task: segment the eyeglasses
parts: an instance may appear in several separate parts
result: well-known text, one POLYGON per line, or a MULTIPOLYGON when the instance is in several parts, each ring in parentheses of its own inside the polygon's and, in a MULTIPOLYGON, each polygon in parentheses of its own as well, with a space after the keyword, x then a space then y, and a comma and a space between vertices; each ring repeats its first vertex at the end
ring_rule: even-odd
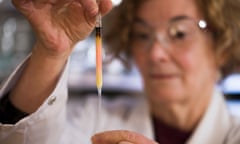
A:
POLYGON ((153 46, 156 41, 160 43, 162 47, 163 47, 169 50, 183 50, 187 48, 192 44, 196 43, 199 39, 203 32, 207 30, 207 23, 203 20, 201 20, 197 21, 188 17, 181 17, 173 20, 167 23, 166 28, 160 31, 157 31, 152 28, 144 22, 142 20, 140 23, 141 26, 137 28, 133 28, 133 30, 131 34, 131 39, 133 43, 136 48, 141 49, 148 50, 153 47, 153 46), (146 24, 141 24, 141 23, 145 23, 146 24))

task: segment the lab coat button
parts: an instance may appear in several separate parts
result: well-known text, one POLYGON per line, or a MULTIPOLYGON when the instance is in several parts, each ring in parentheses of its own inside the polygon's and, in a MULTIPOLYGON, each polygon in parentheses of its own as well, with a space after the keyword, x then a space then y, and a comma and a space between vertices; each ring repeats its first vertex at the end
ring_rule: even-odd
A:
POLYGON ((52 97, 50 97, 48 101, 48 105, 52 105, 56 100, 56 97, 54 96, 52 97))

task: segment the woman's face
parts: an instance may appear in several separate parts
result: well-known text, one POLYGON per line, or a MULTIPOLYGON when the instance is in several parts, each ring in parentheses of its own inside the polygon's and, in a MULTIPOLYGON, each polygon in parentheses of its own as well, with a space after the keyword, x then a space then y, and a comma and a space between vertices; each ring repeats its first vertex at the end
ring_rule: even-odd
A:
POLYGON ((216 80, 217 66, 214 58, 213 47, 213 42, 210 33, 200 29, 198 26, 198 22, 203 18, 196 5, 196 1, 192 0, 146 0, 139 8, 133 30, 132 47, 132 54, 136 64, 142 76, 144 84, 145 91, 150 101, 159 103, 174 102, 184 102, 191 99, 196 99, 196 97, 208 97, 212 94, 212 90, 215 84, 216 80), (152 44, 146 44, 150 39, 152 40, 152 44), (148 36, 154 33, 155 31, 155 36, 148 36))

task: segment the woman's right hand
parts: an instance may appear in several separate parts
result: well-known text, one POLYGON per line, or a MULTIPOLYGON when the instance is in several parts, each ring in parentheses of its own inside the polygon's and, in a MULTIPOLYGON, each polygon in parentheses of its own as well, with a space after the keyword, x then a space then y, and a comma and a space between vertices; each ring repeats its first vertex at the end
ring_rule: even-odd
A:
POLYGON ((67 60, 72 51, 73 47, 78 41, 82 40, 89 35, 95 26, 96 16, 99 12, 103 15, 110 11, 112 4, 110 0, 100 0, 99 8, 95 0, 12 0, 15 6, 28 20, 32 26, 36 36, 36 43, 32 51, 32 53, 25 66, 17 82, 11 91, 10 95, 10 99, 14 106, 23 111, 28 113, 32 113, 36 111, 53 91, 55 89, 63 70, 67 60))
POLYGON ((100 0, 99 8, 96 0, 11 0, 15 6, 28 20, 32 26, 36 36, 37 40, 36 44, 34 48, 33 53, 40 53, 45 56, 50 57, 59 58, 63 59, 63 55, 66 59, 70 54, 74 45, 79 41, 87 37, 91 32, 95 26, 96 16, 99 12, 103 15, 110 11, 112 5, 111 0, 100 0))

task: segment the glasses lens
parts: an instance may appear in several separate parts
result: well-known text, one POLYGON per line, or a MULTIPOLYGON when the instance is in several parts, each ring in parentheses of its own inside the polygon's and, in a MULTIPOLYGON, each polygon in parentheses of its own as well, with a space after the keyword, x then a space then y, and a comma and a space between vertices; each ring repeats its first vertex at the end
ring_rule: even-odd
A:
POLYGON ((142 29, 134 29, 131 34, 131 37, 133 44, 137 45, 140 48, 148 49, 150 47, 154 40, 154 33, 153 31, 148 29, 149 28, 146 28, 142 29))
POLYGON ((133 29, 132 34, 131 32, 131 37, 134 44, 137 44, 138 48, 141 48, 148 49, 152 47, 153 43, 157 41, 163 45, 164 47, 168 47, 168 49, 174 49, 174 50, 178 49, 183 49, 189 47, 197 41, 203 28, 200 28, 200 25, 195 21, 191 19, 185 18, 187 19, 182 19, 173 21, 169 23, 168 24, 165 31, 159 32, 157 32, 152 29, 146 28, 147 27, 137 28, 133 29))
POLYGON ((189 46, 193 43, 197 41, 199 34, 200 36, 201 31, 198 24, 194 21, 190 19, 184 19, 182 20, 178 20, 171 23, 170 24, 168 28, 167 36, 170 45, 176 48, 183 48, 189 46))

